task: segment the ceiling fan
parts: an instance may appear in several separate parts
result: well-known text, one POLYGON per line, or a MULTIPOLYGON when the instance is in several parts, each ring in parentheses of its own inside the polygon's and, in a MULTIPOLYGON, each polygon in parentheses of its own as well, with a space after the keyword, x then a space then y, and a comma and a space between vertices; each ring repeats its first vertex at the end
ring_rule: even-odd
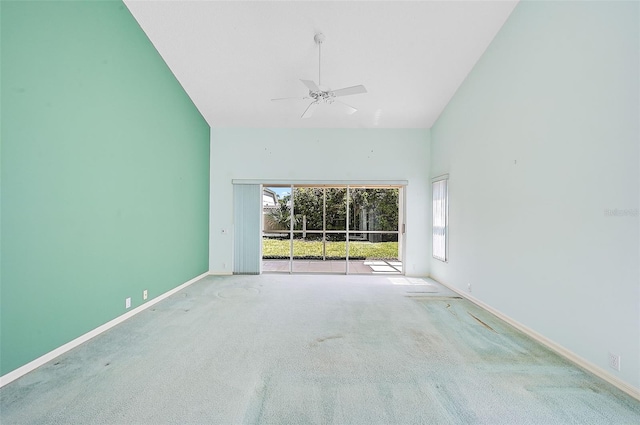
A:
POLYGON ((319 60, 319 73, 318 84, 311 80, 299 80, 305 85, 309 91, 308 96, 302 97, 294 97, 270 99, 273 101, 277 101, 295 99, 312 99, 312 101, 301 116, 301 118, 307 118, 311 117, 318 104, 323 103, 330 104, 335 103, 339 103, 343 105, 347 108, 347 113, 351 114, 355 113, 357 109, 335 98, 339 97, 358 94, 367 93, 366 88, 362 85, 353 86, 335 90, 321 86, 321 47, 326 37, 321 33, 317 33, 314 37, 315 44, 318 44, 319 60))

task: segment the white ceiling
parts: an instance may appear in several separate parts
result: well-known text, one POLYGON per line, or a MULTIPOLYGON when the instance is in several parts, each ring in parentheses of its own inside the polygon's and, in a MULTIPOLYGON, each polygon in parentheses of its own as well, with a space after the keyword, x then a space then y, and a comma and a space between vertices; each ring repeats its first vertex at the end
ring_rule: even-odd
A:
POLYGON ((510 14, 518 1, 342 1, 252 2, 125 0, 126 4, 208 122, 213 127, 304 128, 430 128, 510 14), (307 90, 298 79, 318 80, 318 48, 313 39, 316 32, 321 32, 327 37, 322 46, 322 84, 334 89, 361 84, 366 86, 369 93, 340 98, 359 110, 353 115, 345 114, 339 105, 320 105, 312 118, 300 119, 310 101, 302 100, 271 102, 272 98, 306 96, 307 90))

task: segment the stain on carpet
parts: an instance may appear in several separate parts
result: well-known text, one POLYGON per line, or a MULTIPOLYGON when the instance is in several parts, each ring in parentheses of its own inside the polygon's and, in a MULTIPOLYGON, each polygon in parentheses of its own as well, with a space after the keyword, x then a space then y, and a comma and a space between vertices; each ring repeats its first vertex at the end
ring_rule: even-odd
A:
POLYGON ((469 312, 467 312, 468 314, 483 326, 488 329, 496 333, 497 333, 493 328, 483 321, 471 313, 469 312))
POLYGON ((338 334, 334 334, 336 335, 331 335, 323 337, 318 338, 309 344, 309 347, 316 347, 320 344, 327 341, 331 340, 344 338, 344 335, 338 334))

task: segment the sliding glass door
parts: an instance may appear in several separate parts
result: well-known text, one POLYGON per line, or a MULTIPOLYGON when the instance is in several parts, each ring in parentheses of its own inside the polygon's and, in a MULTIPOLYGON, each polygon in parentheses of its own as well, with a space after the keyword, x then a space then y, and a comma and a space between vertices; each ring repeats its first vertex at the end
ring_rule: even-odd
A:
POLYGON ((402 273, 402 263, 400 257, 400 188, 385 188, 349 187, 349 212, 350 222, 349 237, 350 245, 349 260, 350 272, 367 273, 371 271, 377 273, 402 273))
POLYGON ((262 272, 361 274, 402 274, 402 221, 401 210, 402 186, 373 186, 354 187, 346 185, 335 186, 321 185, 263 186, 262 272))
POLYGON ((346 187, 315 187, 311 186, 301 187, 295 186, 293 190, 294 231, 293 236, 293 255, 292 272, 324 273, 346 273, 346 237, 347 213, 344 207, 347 197, 346 187))

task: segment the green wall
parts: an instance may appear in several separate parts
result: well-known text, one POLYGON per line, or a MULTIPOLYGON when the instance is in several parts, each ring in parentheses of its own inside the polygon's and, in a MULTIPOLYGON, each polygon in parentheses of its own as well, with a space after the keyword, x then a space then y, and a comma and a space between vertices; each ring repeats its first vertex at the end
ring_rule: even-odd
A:
POLYGON ((208 270, 209 127, 126 7, 120 1, 98 2, 2 2, 1 7, 1 122, 1 354, 0 374, 5 374, 126 312, 125 297, 132 297, 132 309, 143 303, 142 292, 145 288, 153 298, 208 270))

